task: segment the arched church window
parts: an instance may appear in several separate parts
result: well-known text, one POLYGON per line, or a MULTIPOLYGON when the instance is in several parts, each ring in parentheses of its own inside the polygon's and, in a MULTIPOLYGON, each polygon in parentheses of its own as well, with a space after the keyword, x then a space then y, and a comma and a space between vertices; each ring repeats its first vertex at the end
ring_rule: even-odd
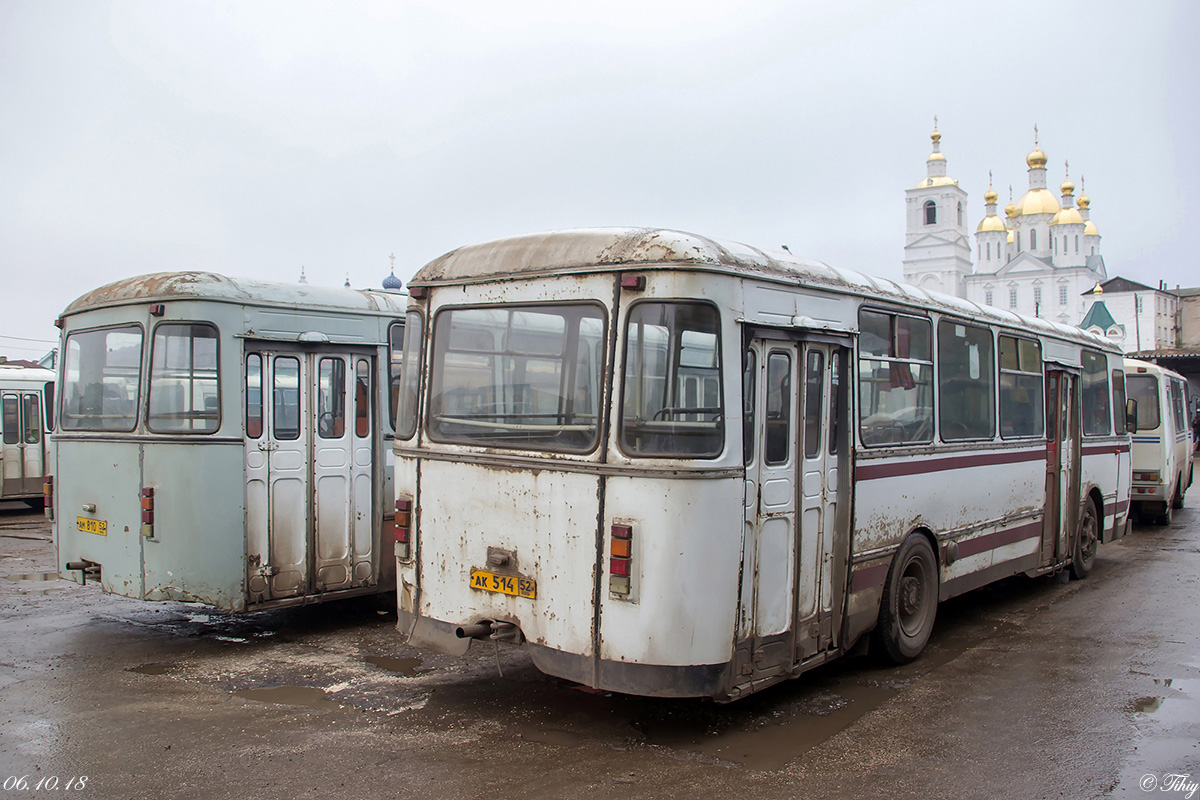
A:
POLYGON ((987 260, 991 260, 992 257, 991 252, 991 243, 989 242, 986 244, 987 260))
POLYGON ((1036 229, 1030 229, 1030 250, 1037 250, 1037 244, 1036 229))
POLYGON ((1079 254, 1079 237, 1077 234, 1075 237, 1075 252, 1079 254))
POLYGON ((1068 251, 1068 238, 1065 234, 1064 236, 1064 240, 1063 251, 1064 255, 1066 255, 1068 251))
POLYGON ((932 225, 937 223, 937 213, 935 201, 929 200, 924 205, 925 225, 932 225))
POLYGON ((957 224, 962 227, 963 224, 963 211, 962 204, 960 201, 957 206, 957 224))

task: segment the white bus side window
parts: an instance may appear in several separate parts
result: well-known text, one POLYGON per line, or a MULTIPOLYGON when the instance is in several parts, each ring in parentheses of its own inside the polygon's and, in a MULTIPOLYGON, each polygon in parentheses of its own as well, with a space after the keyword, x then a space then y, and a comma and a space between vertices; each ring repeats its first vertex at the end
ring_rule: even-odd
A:
POLYGON ((1084 350, 1081 354, 1082 366, 1082 399, 1083 431, 1085 435, 1106 435, 1110 433, 1110 410, 1108 406, 1110 393, 1108 383, 1107 357, 1103 354, 1084 350))
POLYGON ((990 330, 962 323, 954 320, 944 319, 938 325, 938 367, 939 425, 941 438, 948 441, 953 440, 993 438, 995 431, 995 396, 993 342, 990 330))
POLYGON ((864 309, 860 313, 859 364, 859 387, 860 436, 865 445, 931 442, 933 438, 933 401, 931 327, 930 320, 864 309))
POLYGON ((1034 340, 1001 335, 999 339, 1000 367, 1000 431, 1003 438, 1035 437, 1043 434, 1045 417, 1044 388, 1040 343, 1034 340))
POLYGON ((262 372, 262 357, 258 354, 249 354, 246 359, 245 416, 246 435, 250 438, 257 439, 262 435, 263 429, 262 372))

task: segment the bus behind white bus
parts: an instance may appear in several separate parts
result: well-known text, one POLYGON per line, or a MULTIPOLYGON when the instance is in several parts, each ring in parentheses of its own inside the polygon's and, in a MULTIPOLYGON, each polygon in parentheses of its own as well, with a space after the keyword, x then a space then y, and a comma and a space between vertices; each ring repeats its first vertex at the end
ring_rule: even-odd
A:
POLYGON ((60 575, 78 582, 97 582, 106 592, 139 599, 198 602, 226 611, 245 611, 393 590, 391 430, 395 396, 390 390, 389 339, 398 351, 402 342, 404 297, 388 293, 270 282, 201 272, 177 272, 131 277, 93 290, 68 305, 59 322, 62 329, 59 428, 53 440, 56 468, 52 491, 55 542, 60 575))
POLYGON ((55 375, 51 370, 0 363, 0 488, 0 500, 21 500, 33 508, 42 508, 44 495, 44 478, 48 471, 49 457, 48 446, 52 420, 55 375))
POLYGON ((1193 480, 1194 440, 1187 414, 1190 403, 1190 388, 1187 380, 1177 373, 1150 362, 1126 358, 1125 363, 1128 397, 1136 402, 1136 429, 1132 436, 1133 481, 1131 498, 1134 508, 1142 517, 1167 526, 1173 521, 1174 511, 1184 506, 1185 495, 1193 480))
POLYGON ((1121 353, 1109 343, 1084 331, 755 248, 670 230, 599 229, 531 235, 461 248, 426 265, 411 282, 396 433, 396 550, 400 628, 412 643, 461 654, 474 641, 491 639, 523 645, 541 671, 592 687, 637 695, 736 699, 819 665, 866 641, 897 663, 915 659, 928 642, 940 601, 1013 574, 1090 573, 1100 543, 1124 534, 1128 510, 1130 462, 1121 353))

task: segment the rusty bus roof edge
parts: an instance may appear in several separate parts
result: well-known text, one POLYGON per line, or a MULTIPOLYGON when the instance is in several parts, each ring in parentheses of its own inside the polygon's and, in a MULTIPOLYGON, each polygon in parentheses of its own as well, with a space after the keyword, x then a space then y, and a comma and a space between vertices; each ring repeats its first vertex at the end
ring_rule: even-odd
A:
POLYGON ((233 276, 207 271, 179 271, 144 274, 114 281, 85 293, 69 303, 61 314, 63 318, 90 311, 140 303, 195 300, 260 307, 302 307, 306 309, 361 313, 384 316, 404 314, 408 295, 378 290, 315 286, 233 276))
POLYGON ((657 228, 591 228, 561 230, 516 236, 457 248, 425 264, 408 283, 408 287, 464 286, 495 282, 522 281, 592 272, 691 270, 721 273, 785 285, 832 289, 883 303, 922 308, 932 307, 954 316, 984 320, 991 324, 1039 332, 1116 351, 1120 349, 1103 337, 1077 327, 990 306, 983 306, 962 298, 863 273, 841 269, 782 251, 765 251, 755 247, 676 230, 657 228), (498 265, 485 271, 471 268, 483 263, 498 265))

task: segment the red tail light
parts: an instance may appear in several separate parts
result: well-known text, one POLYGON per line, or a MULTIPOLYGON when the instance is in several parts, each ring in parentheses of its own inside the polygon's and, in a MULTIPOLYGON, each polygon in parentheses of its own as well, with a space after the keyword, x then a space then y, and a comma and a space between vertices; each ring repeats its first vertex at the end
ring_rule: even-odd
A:
POLYGON ((403 560, 408 560, 411 556, 411 542, 412 500, 397 500, 395 504, 394 530, 395 550, 397 557, 403 560))
POLYGON ((610 560, 609 564, 610 578, 609 584, 611 593, 628 596, 631 592, 632 558, 632 525, 615 524, 610 527, 610 560))
POLYGON ((147 538, 154 538, 154 524, 155 490, 153 487, 143 487, 141 491, 141 534, 147 538))
POLYGON ((54 514, 53 503, 54 505, 53 489, 54 479, 52 475, 45 475, 43 482, 43 492, 45 516, 50 519, 54 519, 54 514))

